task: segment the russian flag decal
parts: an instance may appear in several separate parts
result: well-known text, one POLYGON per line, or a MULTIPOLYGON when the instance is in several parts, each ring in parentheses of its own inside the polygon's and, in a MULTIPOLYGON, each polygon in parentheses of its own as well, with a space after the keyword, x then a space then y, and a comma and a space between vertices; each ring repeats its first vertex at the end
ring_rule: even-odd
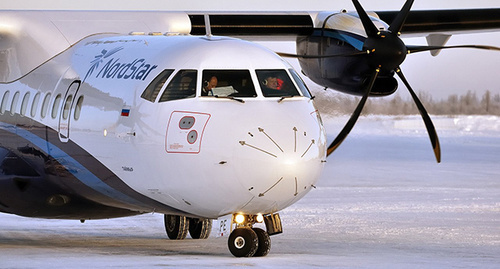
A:
POLYGON ((130 113, 130 109, 124 109, 126 108, 122 109, 121 114, 121 116, 128 117, 130 113))

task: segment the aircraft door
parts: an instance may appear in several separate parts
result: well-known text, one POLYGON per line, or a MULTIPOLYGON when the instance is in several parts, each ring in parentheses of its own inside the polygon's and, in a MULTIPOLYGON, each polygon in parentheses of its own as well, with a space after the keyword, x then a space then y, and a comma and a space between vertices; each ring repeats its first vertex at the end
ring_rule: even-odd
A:
POLYGON ((69 138, 70 127, 71 111, 73 110, 75 103, 75 98, 81 83, 82 82, 78 80, 74 80, 68 88, 64 97, 64 102, 61 108, 61 113, 59 113, 59 124, 58 126, 59 138, 61 142, 68 142, 69 138))

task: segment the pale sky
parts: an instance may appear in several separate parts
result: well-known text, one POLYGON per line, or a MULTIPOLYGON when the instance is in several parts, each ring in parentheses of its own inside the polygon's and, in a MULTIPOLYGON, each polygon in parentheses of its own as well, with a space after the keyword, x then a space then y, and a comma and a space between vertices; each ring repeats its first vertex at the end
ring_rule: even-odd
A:
MULTIPOLYGON (((476 91, 480 97, 487 89, 496 94, 500 94, 500 52, 457 49, 444 51, 437 57, 431 57, 429 53, 409 55, 402 67, 405 74, 415 90, 429 92, 435 99, 444 98, 453 93, 464 94, 469 90, 476 91)), ((73 9, 96 10, 137 10, 194 11, 236 11, 240 12, 251 11, 322 11, 326 10, 337 11, 341 9, 354 10, 352 3, 348 0, 305 0, 301 1, 297 0, 248 0, 244 1, 228 0, 219 0, 215 1, 197 0, 167 1, 163 0, 90 0, 78 1, 56 0, 18 0, 14 1, 0 0, 0 9, 41 9, 60 10, 73 9)), ((500 8, 500 0, 416 0, 413 6, 413 10, 426 9, 496 8, 500 8)), ((500 47, 500 31, 492 33, 470 34, 453 36, 447 45, 464 44, 480 44, 500 47)), ((399 10, 404 3, 404 0, 359 0, 366 10, 399 10)), ((425 38, 404 39, 406 44, 425 44, 425 38)), ((270 47, 275 48, 293 50, 295 44, 289 43, 270 47)), ((400 88, 404 90, 400 82, 400 88)), ((292 64, 296 66, 292 59, 292 64)))
MULTIPOLYGON (((318 11, 329 10, 336 11, 342 9, 354 9, 350 0, 250 0, 243 1, 233 0, 218 0, 214 1, 200 0, 185 0, 181 1, 175 0, 93 0, 78 1, 58 0, 18 0, 14 1, 2 0, 0 3, 0 9, 84 9, 113 10, 117 9, 134 10, 165 10, 196 11, 213 10, 230 11, 260 11, 264 10, 277 11, 318 11)), ((414 10, 421 9, 439 9, 462 8, 473 8, 500 7, 500 1, 496 0, 416 0, 413 6, 414 10)), ((405 0, 360 0, 361 4, 368 10, 393 10, 400 9, 405 0)))

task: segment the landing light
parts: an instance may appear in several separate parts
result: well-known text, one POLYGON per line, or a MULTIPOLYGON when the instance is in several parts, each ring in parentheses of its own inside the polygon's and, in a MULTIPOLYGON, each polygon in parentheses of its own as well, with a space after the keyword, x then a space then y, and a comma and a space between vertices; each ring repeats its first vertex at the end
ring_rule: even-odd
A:
POLYGON ((257 213, 256 220, 258 223, 262 223, 264 220, 264 219, 263 215, 259 213, 258 215, 257 213))
POLYGON ((245 216, 241 214, 237 214, 235 217, 235 222, 238 224, 243 224, 245 221, 245 216))

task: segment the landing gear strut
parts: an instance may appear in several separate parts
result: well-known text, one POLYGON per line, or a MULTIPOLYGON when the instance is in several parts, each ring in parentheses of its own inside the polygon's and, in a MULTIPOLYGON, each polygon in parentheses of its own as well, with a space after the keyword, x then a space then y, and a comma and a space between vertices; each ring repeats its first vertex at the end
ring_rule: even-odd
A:
POLYGON ((281 225, 281 221, 278 214, 273 214, 265 216, 259 215, 255 216, 251 215, 234 214, 232 222, 237 226, 231 233, 228 240, 228 248, 233 255, 237 257, 260 257, 265 256, 270 252, 271 244, 270 235, 278 234, 282 232, 281 225), (251 227, 256 223, 265 221, 267 231, 260 228, 251 227))

